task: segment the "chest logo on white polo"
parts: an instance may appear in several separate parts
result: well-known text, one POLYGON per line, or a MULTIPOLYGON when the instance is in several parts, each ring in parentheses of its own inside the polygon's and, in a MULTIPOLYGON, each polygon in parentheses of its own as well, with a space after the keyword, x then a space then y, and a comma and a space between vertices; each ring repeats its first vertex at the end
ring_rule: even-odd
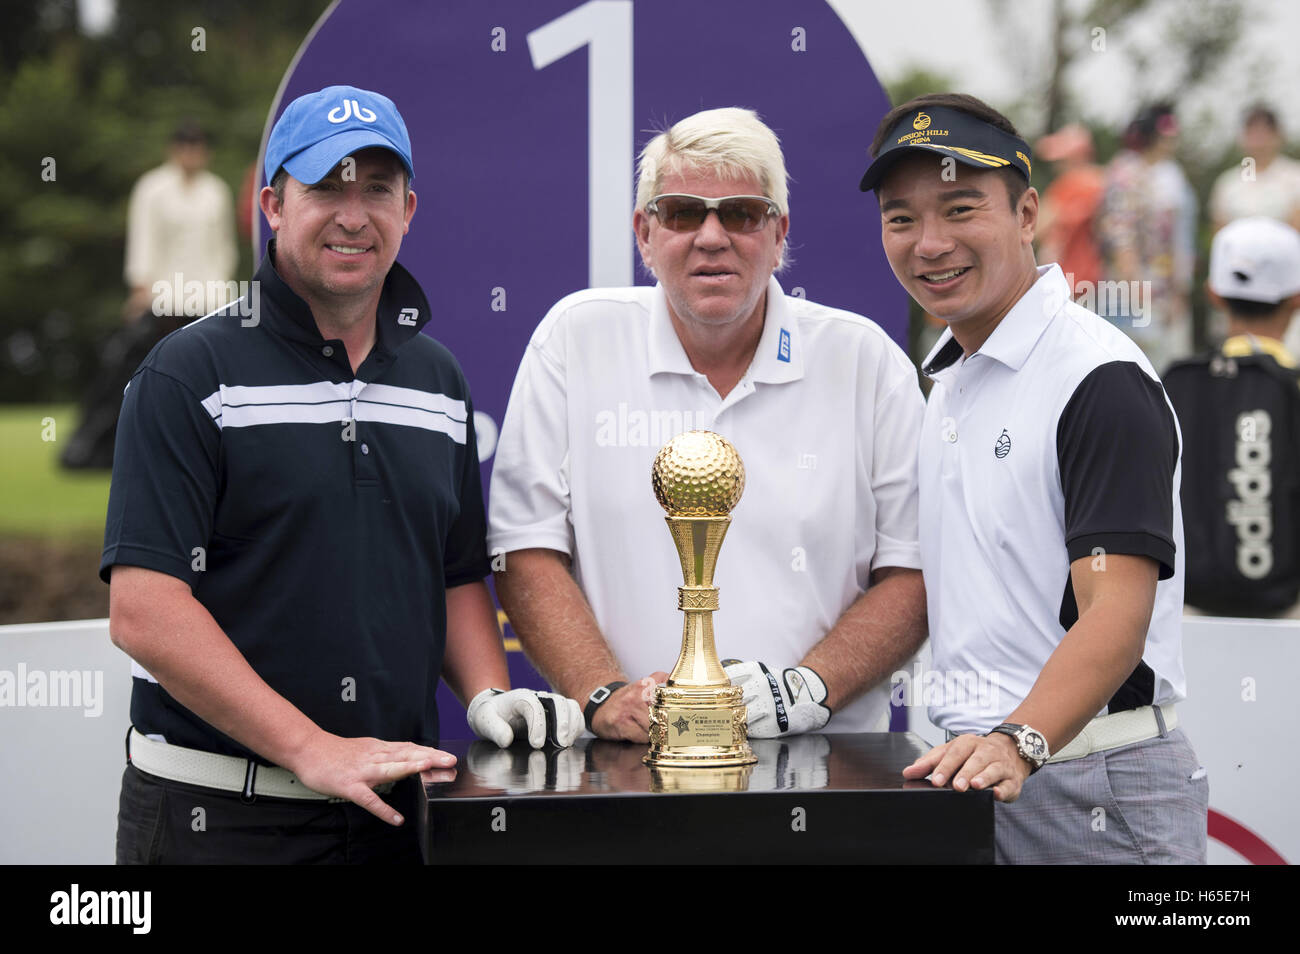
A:
POLYGON ((996 458, 1001 459, 1006 458, 1009 454, 1011 450, 1011 440, 1005 427, 995 444, 994 451, 996 458))

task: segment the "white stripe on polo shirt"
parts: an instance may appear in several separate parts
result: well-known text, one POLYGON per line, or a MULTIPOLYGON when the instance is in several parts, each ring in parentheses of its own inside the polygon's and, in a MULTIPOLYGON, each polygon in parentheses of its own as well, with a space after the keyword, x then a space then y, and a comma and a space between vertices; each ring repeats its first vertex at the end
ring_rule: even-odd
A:
POLYGON ((467 409, 465 402, 436 392, 358 381, 346 382, 319 381, 300 385, 232 386, 222 385, 201 403, 218 427, 247 427, 278 424, 311 424, 334 423, 350 419, 414 427, 446 434, 459 444, 466 443, 467 409))
POLYGON ((349 418, 348 408, 351 402, 344 401, 318 404, 260 404, 229 407, 224 410, 218 421, 222 429, 281 424, 312 424, 335 423, 349 418))
POLYGON ((453 399, 443 394, 376 383, 366 385, 358 400, 363 402, 404 406, 444 415, 457 422, 464 424, 467 420, 467 407, 463 400, 453 399))
POLYGON ((352 395, 350 384, 321 381, 300 385, 246 386, 222 386, 204 402, 205 406, 215 398, 218 407, 282 404, 318 404, 350 399, 352 395))
POLYGON ((157 684, 158 680, 154 677, 137 662, 133 658, 131 661, 131 675, 135 678, 140 678, 152 683, 157 684))
POLYGON ((446 434, 459 444, 466 444, 466 425, 464 421, 455 421, 443 413, 428 411, 424 409, 370 402, 358 400, 355 411, 356 420, 391 424, 421 428, 446 434))
POLYGON ((347 406, 353 396, 350 384, 321 381, 302 385, 238 386, 220 385, 218 389, 202 401, 204 408, 221 428, 283 423, 322 423, 333 422, 349 416, 346 412, 339 416, 337 405, 347 406))

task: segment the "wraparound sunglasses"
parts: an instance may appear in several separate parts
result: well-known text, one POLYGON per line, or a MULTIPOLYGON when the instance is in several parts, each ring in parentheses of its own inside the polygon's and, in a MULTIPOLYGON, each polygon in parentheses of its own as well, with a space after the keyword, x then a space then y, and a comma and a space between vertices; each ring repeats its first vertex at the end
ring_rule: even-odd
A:
POLYGON ((682 232, 693 231, 701 227, 710 211, 715 211, 723 228, 729 232, 751 233, 760 230, 765 224, 767 217, 778 215, 780 211, 773 201, 765 197, 744 195, 709 198, 687 194, 664 194, 653 197, 646 205, 646 210, 657 217, 661 225, 673 231, 682 232))

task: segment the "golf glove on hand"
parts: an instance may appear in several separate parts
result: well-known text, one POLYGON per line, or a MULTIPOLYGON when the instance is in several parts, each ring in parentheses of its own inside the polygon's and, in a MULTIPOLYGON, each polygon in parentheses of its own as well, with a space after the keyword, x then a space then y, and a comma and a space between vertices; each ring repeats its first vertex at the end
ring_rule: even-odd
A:
POLYGON ((531 747, 538 750, 549 741, 553 746, 566 747, 571 746, 585 728, 582 710, 577 701, 554 693, 520 689, 511 690, 485 689, 472 699, 467 710, 467 720, 470 727, 479 737, 490 740, 502 748, 509 746, 518 737, 525 734, 531 747))
POLYGON ((805 666, 784 669, 779 675, 772 673, 764 663, 756 661, 723 660, 723 666, 733 685, 743 689, 743 703, 748 707, 748 735, 757 738, 772 738, 819 730, 827 724, 832 711, 824 704, 828 694, 824 682, 816 672, 805 666))

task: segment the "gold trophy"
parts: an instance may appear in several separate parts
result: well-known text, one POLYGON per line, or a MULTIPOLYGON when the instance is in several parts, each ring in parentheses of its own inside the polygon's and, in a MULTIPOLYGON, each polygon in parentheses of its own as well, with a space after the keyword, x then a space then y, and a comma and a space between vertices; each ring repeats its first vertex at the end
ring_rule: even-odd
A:
POLYGON ((722 437, 709 431, 690 431, 670 440, 659 452, 652 467, 652 482, 656 498, 667 513, 666 521, 679 554, 685 585, 679 588, 679 608, 685 613, 681 652, 666 685, 656 687, 650 709, 649 750, 643 761, 654 767, 702 766, 712 768, 753 764, 757 761, 748 742, 746 706, 742 702, 743 690, 732 686, 720 663, 714 643, 712 612, 718 608, 718 590, 712 583, 718 554, 731 520, 729 514, 742 496, 745 479, 743 463, 734 447, 722 437))

